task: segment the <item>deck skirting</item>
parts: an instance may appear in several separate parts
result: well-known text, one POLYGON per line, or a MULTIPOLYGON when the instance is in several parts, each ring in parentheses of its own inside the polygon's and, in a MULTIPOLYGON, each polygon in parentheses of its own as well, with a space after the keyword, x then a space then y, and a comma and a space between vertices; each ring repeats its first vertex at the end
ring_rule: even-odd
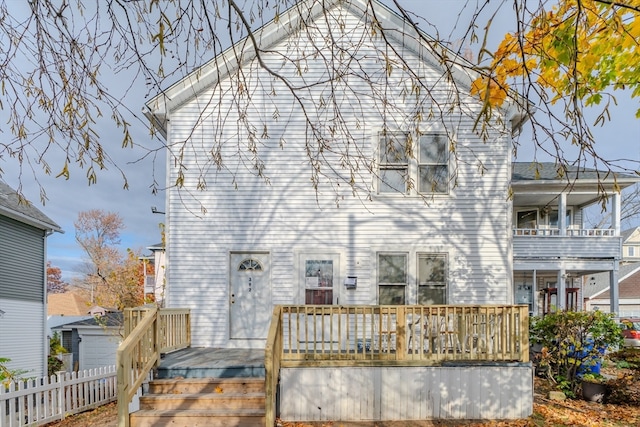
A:
POLYGON ((517 419, 529 417, 533 410, 533 371, 530 363, 494 363, 483 364, 417 367, 329 367, 281 368, 279 414, 283 421, 381 421, 443 419, 517 419))

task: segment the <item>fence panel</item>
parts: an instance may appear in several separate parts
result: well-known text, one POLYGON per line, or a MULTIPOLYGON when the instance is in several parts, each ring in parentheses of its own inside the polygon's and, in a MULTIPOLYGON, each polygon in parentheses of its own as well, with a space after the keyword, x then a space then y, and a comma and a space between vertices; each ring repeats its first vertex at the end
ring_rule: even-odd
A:
POLYGON ((38 426, 62 419, 66 416, 86 411, 116 400, 116 373, 115 366, 69 373, 62 373, 48 377, 12 382, 5 385, 0 385, 0 427, 38 426))

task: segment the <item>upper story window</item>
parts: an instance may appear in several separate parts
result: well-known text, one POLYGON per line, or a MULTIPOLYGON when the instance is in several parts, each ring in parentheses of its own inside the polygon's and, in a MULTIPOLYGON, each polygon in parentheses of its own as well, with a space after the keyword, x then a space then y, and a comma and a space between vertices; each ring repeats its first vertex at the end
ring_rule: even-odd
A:
POLYGON ((446 135, 433 133, 429 134, 421 135, 419 141, 419 154, 418 158, 419 184, 418 191, 421 193, 448 193, 449 175, 448 147, 446 135))
MULTIPOLYGON (((551 210, 548 215, 548 223, 549 227, 554 228, 559 228, 559 214, 558 210, 551 210)), ((566 210, 565 225, 568 227, 572 225, 572 221, 571 220, 572 216, 571 214, 571 210, 566 210)))
POLYGON ((449 161, 448 138, 444 133, 433 133, 421 134, 418 139, 418 144, 415 148, 412 135, 405 132, 385 132, 380 136, 379 157, 379 177, 378 190, 379 194, 408 193, 415 186, 411 183, 417 182, 417 192, 424 194, 447 194, 449 190, 449 161))
POLYGON ((409 133, 394 133, 388 132, 380 137, 379 158, 379 193, 406 193, 408 188, 409 166, 409 159, 411 152, 409 133))
POLYGON ((537 219, 538 213, 535 209, 533 210, 528 210, 518 211, 516 214, 516 228, 521 229, 537 229, 537 219))

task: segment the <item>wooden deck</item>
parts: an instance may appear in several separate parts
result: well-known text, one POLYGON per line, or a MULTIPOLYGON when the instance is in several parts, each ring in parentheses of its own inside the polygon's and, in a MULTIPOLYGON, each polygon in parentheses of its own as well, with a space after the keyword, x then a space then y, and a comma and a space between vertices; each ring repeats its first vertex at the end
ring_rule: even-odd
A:
POLYGON ((265 349, 237 349, 205 348, 187 348, 163 355, 157 369, 157 378, 173 378, 177 377, 190 378, 227 378, 250 377, 265 377, 265 349))

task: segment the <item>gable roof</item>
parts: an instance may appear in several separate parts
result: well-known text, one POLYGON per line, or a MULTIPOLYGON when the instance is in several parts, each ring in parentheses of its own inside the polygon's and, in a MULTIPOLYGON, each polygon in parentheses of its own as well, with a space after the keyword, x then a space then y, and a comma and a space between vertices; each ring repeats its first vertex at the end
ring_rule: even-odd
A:
POLYGON ((622 230, 620 234, 623 243, 627 242, 627 240, 631 238, 634 234, 640 230, 640 227, 636 227, 629 229, 623 231, 622 230))
POLYGON ((31 226, 44 230, 63 232, 60 226, 31 204, 23 199, 21 200, 17 192, 0 179, 0 214, 31 226))
MULTIPOLYGON (((619 286, 619 298, 640 298, 640 262, 620 265, 618 280, 619 286)), ((594 285, 598 290, 588 297, 585 291, 585 297, 590 300, 599 299, 610 299, 609 272, 604 272, 591 275, 594 280, 594 285)))
MULTIPOLYGON (((261 52, 265 51, 288 36, 292 36, 302 28, 305 22, 313 21, 324 13, 339 6, 359 17, 369 17, 379 23, 379 27, 385 29, 385 39, 393 40, 420 54, 421 58, 435 67, 442 68, 441 61, 435 51, 435 46, 442 50, 447 58, 456 58, 456 62, 449 61, 451 75, 456 80, 458 87, 469 89, 477 74, 468 67, 461 67, 458 63, 472 64, 415 26, 410 24, 407 18, 401 16, 378 0, 302 0, 293 3, 291 7, 263 26, 253 32, 205 64, 201 66, 147 102, 145 114, 166 139, 169 112, 193 98, 202 91, 236 71, 242 66, 257 58, 256 44, 261 52)), ((526 113, 508 102, 500 110, 504 111, 507 119, 513 124, 514 129, 520 127, 527 119, 526 113)), ((518 104, 530 104, 514 92, 514 96, 519 99, 518 104)))

